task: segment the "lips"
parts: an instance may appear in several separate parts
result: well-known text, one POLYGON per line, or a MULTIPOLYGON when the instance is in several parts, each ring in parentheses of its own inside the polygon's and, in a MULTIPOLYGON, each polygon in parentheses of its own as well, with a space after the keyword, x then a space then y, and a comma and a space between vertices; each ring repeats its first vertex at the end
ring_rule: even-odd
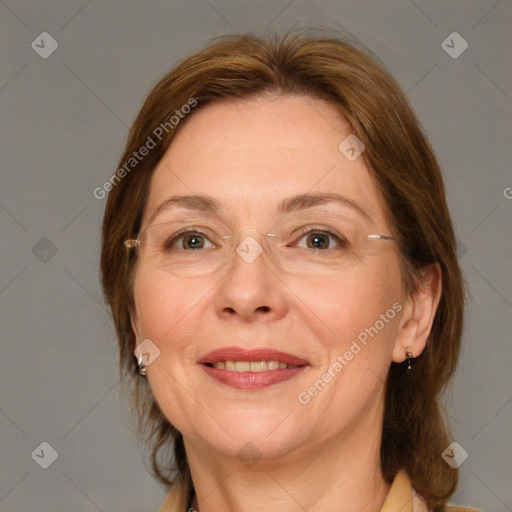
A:
POLYGON ((238 389, 259 389, 288 380, 300 373, 309 365, 308 361, 286 353, 270 349, 255 349, 249 350, 236 347, 228 347, 210 352, 203 357, 198 362, 206 373, 219 382, 238 389))

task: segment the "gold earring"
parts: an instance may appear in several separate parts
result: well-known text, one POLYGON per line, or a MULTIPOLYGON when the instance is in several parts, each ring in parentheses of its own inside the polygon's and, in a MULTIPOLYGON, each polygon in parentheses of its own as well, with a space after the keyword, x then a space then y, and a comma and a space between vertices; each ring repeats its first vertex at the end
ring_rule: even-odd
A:
POLYGON ((140 375, 145 376, 147 375, 146 368, 143 362, 142 356, 137 357, 137 361, 138 371, 140 375))
POLYGON ((407 352, 406 354, 407 358, 407 371, 411 371, 412 370, 412 366, 411 362, 413 357, 413 355, 411 352, 407 352))

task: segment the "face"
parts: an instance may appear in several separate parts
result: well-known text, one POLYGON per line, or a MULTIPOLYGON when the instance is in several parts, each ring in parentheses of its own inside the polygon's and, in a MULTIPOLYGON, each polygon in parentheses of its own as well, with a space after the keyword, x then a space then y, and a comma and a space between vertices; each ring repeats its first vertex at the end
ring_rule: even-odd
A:
POLYGON ((403 296, 397 250, 392 241, 370 240, 355 251, 345 249, 345 265, 330 265, 330 258, 343 254, 338 241, 325 231, 360 240, 362 234, 391 235, 379 195, 362 158, 351 161, 337 148, 351 131, 330 104, 309 98, 282 96, 212 104, 189 116, 153 174, 142 227, 161 225, 194 228, 194 233, 172 242, 178 258, 208 259, 228 235, 234 246, 250 251, 264 249, 252 262, 236 251, 211 273, 179 265, 172 271, 165 265, 140 261, 134 280, 135 307, 131 320, 139 342, 149 338, 161 353, 146 369, 150 384, 163 413, 182 434, 188 443, 233 456, 249 441, 266 457, 281 457, 361 430, 366 423, 380 429, 384 383, 392 357, 403 296), (199 200, 193 204, 168 201, 171 196, 207 196, 219 202, 216 213, 203 209, 199 200), (344 197, 338 201, 318 200, 327 194, 344 197), (290 201, 298 195, 316 196, 315 200, 290 201), (257 233, 278 233, 271 247, 271 238, 257 233), (275 252, 280 242, 287 243, 282 253, 275 252), (253 235, 249 245, 235 245, 253 235), (278 210, 285 203, 288 210, 278 210))

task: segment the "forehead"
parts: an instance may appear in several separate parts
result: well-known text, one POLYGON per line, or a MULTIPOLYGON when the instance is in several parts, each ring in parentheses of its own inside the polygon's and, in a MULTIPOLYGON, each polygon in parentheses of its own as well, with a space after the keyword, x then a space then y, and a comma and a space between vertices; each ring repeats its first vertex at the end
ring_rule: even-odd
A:
POLYGON ((333 106, 324 101, 307 97, 291 96, 264 97, 245 100, 213 103, 192 114, 178 131, 169 148, 157 167, 152 178, 149 197, 144 217, 148 219, 167 198, 178 195, 205 195, 217 197, 228 217, 244 216, 251 221, 272 214, 272 210, 287 197, 308 193, 338 193, 364 206, 365 211, 374 219, 383 217, 379 197, 363 159, 348 160, 337 147, 350 133, 350 128, 333 106))

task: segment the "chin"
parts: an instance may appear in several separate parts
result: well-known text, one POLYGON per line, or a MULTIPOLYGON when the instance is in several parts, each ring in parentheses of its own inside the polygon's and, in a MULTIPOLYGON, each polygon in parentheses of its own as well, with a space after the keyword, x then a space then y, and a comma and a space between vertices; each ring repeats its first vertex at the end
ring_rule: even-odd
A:
POLYGON ((198 430, 197 425, 191 425, 183 430, 184 437, 194 438, 196 442, 207 445, 212 450, 231 456, 241 457, 252 455, 246 452, 254 452, 253 456, 261 457, 268 459, 282 457, 296 449, 304 435, 304 430, 299 437, 299 428, 290 421, 293 414, 288 411, 279 416, 273 411, 266 414, 252 410, 251 412, 225 415, 219 422, 226 430, 221 427, 213 428, 211 418, 204 417, 200 422, 204 427, 198 430))

